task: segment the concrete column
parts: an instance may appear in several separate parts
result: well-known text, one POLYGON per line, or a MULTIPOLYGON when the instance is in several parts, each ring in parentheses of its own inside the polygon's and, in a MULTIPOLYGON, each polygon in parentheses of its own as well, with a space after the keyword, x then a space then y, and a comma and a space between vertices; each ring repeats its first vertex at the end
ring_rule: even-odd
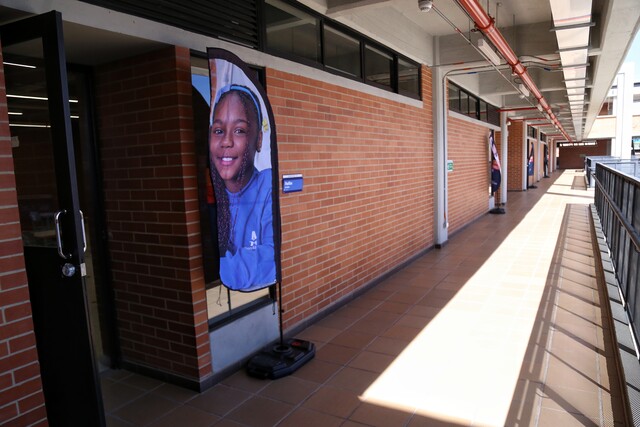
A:
POLYGON ((529 148, 528 139, 526 131, 527 127, 525 123, 522 127, 520 139, 523 147, 522 151, 523 153, 521 157, 521 161, 524 166, 523 169, 521 186, 522 190, 527 190, 529 184, 528 171, 528 164, 529 152, 530 154, 529 148))
MULTIPOLYGON (((447 215, 448 209, 447 176, 447 131, 446 127, 447 115, 445 85, 446 87, 445 72, 441 67, 434 67, 432 74, 433 89, 432 92, 432 102, 434 130, 435 192, 435 243, 436 247, 444 245, 448 239, 448 224, 447 215)), ((435 63, 439 57, 439 41, 437 37, 434 37, 433 47, 435 63)))

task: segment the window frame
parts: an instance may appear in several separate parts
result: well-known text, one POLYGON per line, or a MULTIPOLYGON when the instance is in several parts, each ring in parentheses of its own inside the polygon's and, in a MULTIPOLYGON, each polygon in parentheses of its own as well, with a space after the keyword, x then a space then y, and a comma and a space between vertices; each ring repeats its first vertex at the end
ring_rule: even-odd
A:
POLYGON ((323 22, 322 27, 322 67, 324 71, 351 79, 360 81, 360 78, 363 74, 363 68, 362 41, 358 39, 357 35, 349 31, 345 31, 341 28, 337 28, 333 23, 323 22), (355 76, 343 70, 330 66, 326 64, 326 52, 325 31, 327 27, 331 30, 341 34, 348 38, 352 39, 358 43, 359 74, 355 76))
MULTIPOLYGON (((306 57, 298 55, 294 53, 283 51, 269 47, 267 41, 267 26, 265 9, 266 9, 268 0, 263 0, 259 2, 261 4, 260 11, 260 21, 259 25, 263 28, 258 32, 261 36, 261 51, 276 56, 316 68, 318 68, 318 62, 306 57)), ((321 19, 309 10, 306 10, 290 3, 286 0, 277 0, 315 19, 316 23, 316 38, 320 45, 319 50, 320 64, 323 60, 323 53, 324 49, 322 44, 323 28, 323 23, 321 19)))
MULTIPOLYGON (((288 0, 277 0, 316 18, 320 24, 319 38, 321 57, 320 62, 315 62, 293 54, 272 49, 267 46, 266 39, 266 18, 264 13, 260 13, 260 23, 261 29, 259 33, 263 36, 262 51, 268 54, 304 64, 321 70, 388 91, 422 101, 422 89, 421 64, 408 58, 364 35, 340 23, 325 16, 302 4, 288 0), (334 30, 359 41, 360 55, 360 75, 356 77, 326 65, 325 52, 324 29, 326 24, 334 30), (367 79, 365 73, 366 50, 365 45, 391 55, 392 61, 389 86, 381 85, 367 79), (398 75, 399 77, 398 62, 399 57, 406 62, 415 66, 418 71, 418 93, 414 94, 399 90, 398 75)), ((261 7, 264 8, 267 0, 260 0, 261 7)))
POLYGON ((464 89, 448 79, 447 84, 447 99, 448 109, 457 113, 494 126, 499 126, 499 109, 495 106, 464 89), (452 92, 456 92, 458 94, 457 101, 457 109, 453 106, 451 96, 452 92), (482 105, 486 106, 486 119, 483 119, 482 105), (493 114, 497 114, 497 120, 492 120, 493 114), (463 106, 463 94, 466 101, 463 106))
POLYGON ((394 69, 397 68, 396 60, 393 54, 386 49, 384 49, 377 45, 370 43, 360 44, 363 51, 362 74, 364 82, 366 83, 384 90, 392 91, 397 93, 397 80, 393 74, 397 74, 397 69, 394 73, 394 69), (367 60, 371 57, 367 49, 372 52, 376 53, 380 56, 386 56, 390 63, 389 66, 389 85, 385 85, 369 78, 367 71, 367 60))
POLYGON ((422 84, 422 65, 403 56, 398 54, 395 59, 396 59, 396 65, 394 68, 396 72, 396 80, 397 86, 396 90, 398 94, 420 100, 421 99, 420 95, 422 84), (400 88, 400 80, 401 76, 400 67, 400 62, 403 61, 411 65, 415 65, 416 72, 417 84, 418 93, 416 94, 413 92, 409 92, 400 88))

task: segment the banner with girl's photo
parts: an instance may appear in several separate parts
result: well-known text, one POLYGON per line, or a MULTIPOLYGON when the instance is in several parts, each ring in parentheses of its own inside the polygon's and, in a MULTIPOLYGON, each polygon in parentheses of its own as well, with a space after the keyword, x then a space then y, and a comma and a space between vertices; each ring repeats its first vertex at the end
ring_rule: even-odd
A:
POLYGON ((497 148, 495 142, 494 134, 494 130, 490 130, 489 137, 490 146, 491 152, 491 195, 494 195, 498 190, 500 186, 501 182, 501 167, 500 160, 497 148))
POLYGON ((266 93, 247 65, 235 55, 223 49, 208 48, 208 54, 211 94, 208 146, 209 172, 217 214, 213 227, 217 228, 218 245, 220 257, 219 270, 222 284, 232 290, 248 292, 265 288, 280 281, 280 217, 279 213, 276 133, 273 115, 266 93))

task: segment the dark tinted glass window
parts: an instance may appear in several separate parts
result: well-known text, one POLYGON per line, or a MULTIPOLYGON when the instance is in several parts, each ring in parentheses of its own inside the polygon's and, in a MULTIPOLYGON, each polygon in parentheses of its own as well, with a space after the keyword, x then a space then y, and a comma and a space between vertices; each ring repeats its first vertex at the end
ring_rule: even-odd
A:
POLYGON ((468 106, 469 104, 467 116, 468 115, 470 117, 475 119, 479 119, 478 103, 478 99, 473 96, 469 95, 468 106))
POLYGON ((313 16, 295 8, 279 0, 266 0, 265 5, 266 39, 267 49, 317 62, 321 62, 320 53, 319 20, 313 16))
POLYGON ((325 66, 330 69, 343 72, 353 77, 361 77, 360 44, 358 40, 347 35, 325 24, 324 29, 324 52, 325 66))
POLYGON ((467 116, 476 119, 498 126, 500 125, 500 113, 498 108, 482 100, 475 96, 468 93, 450 81, 448 87, 449 109, 467 116))
POLYGON ((420 89, 419 68, 418 64, 409 62, 402 59, 398 59, 398 92, 405 95, 419 97, 420 93, 420 89))
POLYGON ((372 82, 384 87, 391 88, 391 75, 393 64, 393 57, 390 55, 371 46, 366 46, 365 51, 365 77, 368 82, 372 82))
POLYGON ((460 113, 467 115, 469 114, 469 97, 467 93, 462 91, 460 91, 460 104, 461 108, 460 109, 460 113))
POLYGON ((494 125, 499 126, 500 126, 500 113, 497 107, 489 104, 487 106, 487 114, 488 112, 487 122, 494 125))
POLYGON ((486 122, 488 118, 487 105, 488 104, 484 101, 480 101, 479 104, 479 120, 484 121, 486 122))
POLYGON ((460 93, 459 89, 455 86, 450 84, 449 86, 448 84, 448 93, 449 109, 450 109, 456 112, 460 112, 461 111, 460 106, 460 93))

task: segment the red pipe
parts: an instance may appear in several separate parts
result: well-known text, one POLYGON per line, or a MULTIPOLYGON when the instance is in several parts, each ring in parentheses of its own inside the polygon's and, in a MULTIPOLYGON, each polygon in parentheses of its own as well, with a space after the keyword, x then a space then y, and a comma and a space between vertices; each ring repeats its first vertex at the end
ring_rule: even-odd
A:
POLYGON ((526 68, 520 61, 500 32, 495 26, 493 18, 488 15, 480 5, 477 0, 456 0, 466 11, 473 20, 476 26, 493 44, 500 52, 512 69, 522 80, 531 93, 533 94, 544 111, 549 114, 551 122, 558 126, 560 130, 569 142, 573 142, 572 141, 552 111, 549 105, 528 73, 526 68))

